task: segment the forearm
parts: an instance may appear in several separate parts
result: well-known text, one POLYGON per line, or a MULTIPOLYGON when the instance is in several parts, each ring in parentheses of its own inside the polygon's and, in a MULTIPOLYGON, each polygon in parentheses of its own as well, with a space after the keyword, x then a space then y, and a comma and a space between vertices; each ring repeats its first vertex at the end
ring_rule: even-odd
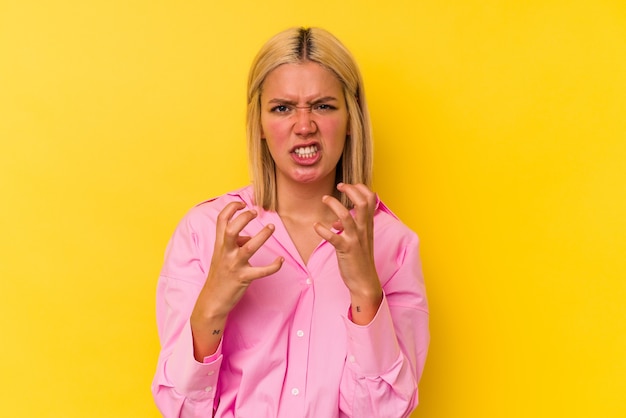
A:
POLYGON ((217 315, 203 314, 194 310, 190 319, 190 323, 193 341, 194 359, 199 362, 203 362, 205 357, 215 354, 220 344, 227 317, 226 315, 217 315))
POLYGON ((245 289, 242 287, 234 297, 227 293, 225 297, 223 290, 217 285, 220 281, 215 279, 210 273, 198 297, 190 316, 190 324, 193 341, 194 357, 198 362, 203 362, 205 357, 209 356, 214 354, 219 346, 223 335, 226 322, 229 313, 245 289))
POLYGON ((359 289, 359 292, 350 292, 351 299, 350 318, 356 325, 367 325, 374 319, 380 307, 383 297, 382 289, 378 283, 378 278, 375 283, 379 286, 374 285, 367 288, 359 289))

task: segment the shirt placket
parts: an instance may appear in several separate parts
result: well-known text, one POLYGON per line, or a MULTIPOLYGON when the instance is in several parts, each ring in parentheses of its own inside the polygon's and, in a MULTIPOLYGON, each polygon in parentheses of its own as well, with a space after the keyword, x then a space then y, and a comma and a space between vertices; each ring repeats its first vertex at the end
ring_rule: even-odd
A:
POLYGON ((289 340, 288 363, 284 389, 283 400, 285 408, 281 408, 281 410, 290 412, 290 417, 297 416, 304 416, 306 397, 307 369, 308 371, 312 315, 315 295, 313 283, 313 278, 308 270, 303 267, 302 277, 298 278, 302 284, 302 289, 301 293, 289 332, 289 340))

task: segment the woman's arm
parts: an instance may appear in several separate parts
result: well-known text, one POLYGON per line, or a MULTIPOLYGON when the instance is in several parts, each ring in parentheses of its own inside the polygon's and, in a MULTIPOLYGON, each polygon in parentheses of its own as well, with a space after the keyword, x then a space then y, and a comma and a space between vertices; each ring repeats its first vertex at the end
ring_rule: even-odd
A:
POLYGON ((242 230, 257 214, 253 211, 244 211, 235 217, 236 212, 245 209, 243 202, 230 202, 214 218, 216 222, 207 224, 207 216, 196 216, 197 210, 190 212, 178 227, 168 245, 165 262, 157 291, 157 323, 162 347, 152 388, 155 403, 166 418, 182 417, 211 416, 214 408, 219 371, 222 359, 220 345, 226 319, 230 311, 242 297, 250 282, 277 271, 282 266, 282 259, 278 258, 272 264, 262 267, 251 267, 247 261, 273 233, 273 226, 268 226, 252 237, 241 236, 242 230), (214 235, 214 243, 210 244, 206 238, 214 235))
MULTIPOLYGON (((423 371, 430 339, 428 324, 429 318, 416 236, 406 237, 397 249, 403 253, 398 259, 399 265, 396 271, 389 277, 385 277, 384 288, 385 296, 380 308, 372 322, 363 327, 346 320, 346 326, 348 337, 348 353, 340 389, 340 409, 349 417, 368 416, 368 411, 375 411, 375 416, 392 418, 407 417, 418 404, 418 383, 423 371)), ((391 257, 385 255, 386 262, 396 261, 391 257)))
POLYGON ((417 386, 423 367, 429 342, 428 313, 418 249, 418 237, 404 229, 377 237, 378 254, 374 254, 374 215, 377 203, 376 195, 363 185, 351 185, 339 184, 338 189, 346 194, 355 206, 352 214, 337 199, 327 196, 323 201, 335 212, 339 220, 334 226, 340 233, 335 233, 320 224, 316 224, 316 232, 335 247, 340 273, 351 294, 350 314, 346 321, 348 340, 348 355, 340 387, 340 411, 348 417, 372 416, 395 418, 408 416, 418 403, 417 386), (395 270, 384 269, 387 277, 379 277, 376 267, 377 261, 379 265, 395 264, 395 270))

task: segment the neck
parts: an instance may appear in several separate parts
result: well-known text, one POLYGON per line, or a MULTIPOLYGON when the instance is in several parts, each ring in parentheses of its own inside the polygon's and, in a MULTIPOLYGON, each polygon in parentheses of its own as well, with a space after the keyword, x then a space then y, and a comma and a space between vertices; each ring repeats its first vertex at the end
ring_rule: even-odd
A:
POLYGON ((277 211, 280 216, 294 219, 305 220, 318 220, 333 219, 336 217, 328 207, 322 200, 323 195, 331 195, 337 197, 338 193, 335 187, 333 174, 326 181, 307 184, 295 183, 277 180, 277 192, 278 204, 277 211))

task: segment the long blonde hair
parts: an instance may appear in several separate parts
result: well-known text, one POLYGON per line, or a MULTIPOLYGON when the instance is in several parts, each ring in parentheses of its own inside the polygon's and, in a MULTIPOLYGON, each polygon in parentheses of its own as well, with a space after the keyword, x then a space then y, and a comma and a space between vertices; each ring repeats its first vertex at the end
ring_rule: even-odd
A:
MULTIPOLYGON (((278 66, 289 63, 316 62, 333 72, 342 84, 349 117, 349 134, 346 139, 343 152, 336 171, 336 183, 362 183, 371 187, 373 153, 372 134, 362 78, 356 62, 351 54, 339 40, 327 31, 319 28, 289 28, 277 34, 267 41, 255 57, 249 73, 247 95, 247 135, 250 171, 254 188, 256 204, 267 210, 277 210, 277 195, 274 163, 266 143, 262 138, 261 123, 261 94, 265 77, 278 66)), ((347 207, 352 207, 347 197, 342 196, 342 203, 347 207)))

